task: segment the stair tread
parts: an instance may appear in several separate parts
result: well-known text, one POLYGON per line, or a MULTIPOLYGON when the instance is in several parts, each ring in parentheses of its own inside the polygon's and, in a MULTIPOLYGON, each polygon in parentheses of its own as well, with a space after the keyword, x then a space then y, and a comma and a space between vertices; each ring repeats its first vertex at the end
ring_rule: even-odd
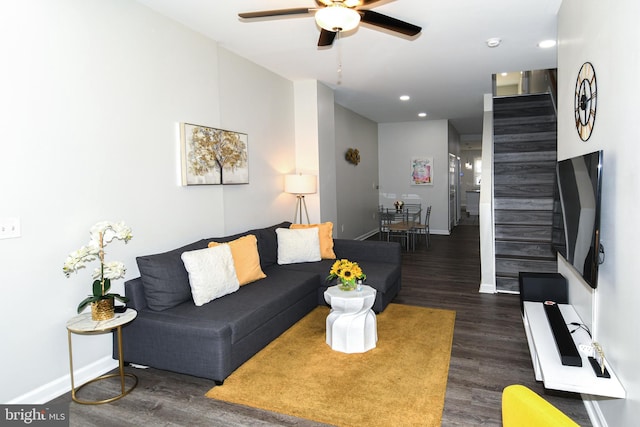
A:
POLYGON ((557 258, 551 247, 553 192, 557 155, 557 120, 554 106, 548 94, 541 94, 498 98, 494 98, 494 150, 493 173, 496 278, 502 288, 518 291, 518 271, 557 271, 557 258))
POLYGON ((517 257, 506 255, 498 256, 496 253, 496 260, 504 260, 525 261, 535 261, 552 262, 556 260, 556 258, 552 257, 517 257))

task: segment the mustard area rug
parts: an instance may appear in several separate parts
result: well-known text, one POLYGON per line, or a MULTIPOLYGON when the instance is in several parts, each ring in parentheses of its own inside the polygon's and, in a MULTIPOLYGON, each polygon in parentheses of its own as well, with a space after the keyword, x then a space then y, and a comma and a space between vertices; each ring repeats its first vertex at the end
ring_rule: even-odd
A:
POLYGON ((346 354, 334 351, 325 342, 325 322, 330 309, 319 306, 244 364, 225 380, 224 385, 215 387, 206 393, 207 397, 339 426, 440 426, 444 402, 455 319, 455 311, 391 304, 377 317, 378 331, 377 347, 363 354, 346 354))

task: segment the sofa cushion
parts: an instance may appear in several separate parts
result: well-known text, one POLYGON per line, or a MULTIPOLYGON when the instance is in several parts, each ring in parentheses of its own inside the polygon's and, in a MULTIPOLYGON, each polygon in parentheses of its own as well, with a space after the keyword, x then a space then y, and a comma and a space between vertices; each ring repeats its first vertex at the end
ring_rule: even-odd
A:
MULTIPOLYGON (((367 276, 365 283, 380 292, 384 293, 393 288, 400 277, 401 271, 400 265, 392 263, 365 261, 359 261, 356 257, 352 261, 356 261, 367 276)), ((323 260, 319 262, 292 264, 283 267, 291 270, 304 271, 320 275, 321 279, 320 289, 337 284, 335 279, 328 281, 325 280, 328 275, 332 265, 336 261, 330 260, 323 260)))
MULTIPOLYGON (((247 284, 266 277, 260 266, 260 259, 257 244, 257 239, 255 235, 250 234, 231 241, 227 243, 230 248, 236 273, 240 286, 247 284)), ((224 243, 211 242, 207 245, 210 247, 215 247, 224 243)))
POLYGON ((318 228, 319 237, 320 241, 320 250, 322 259, 337 259, 333 249, 334 245, 333 238, 333 222, 324 222, 326 223, 314 224, 293 224, 289 227, 292 229, 309 228, 318 228))
POLYGON ((320 278, 319 286, 329 283, 335 282, 335 278, 333 281, 325 281, 333 264, 336 260, 323 260, 316 262, 300 263, 284 265, 281 267, 290 270, 302 271, 317 274, 320 278))
POLYGON ((260 257, 260 264, 262 269, 266 274, 268 266, 277 265, 278 253, 278 247, 276 231, 275 230, 279 228, 287 228, 292 224, 289 222, 284 222, 268 227, 251 230, 245 234, 252 234, 256 235, 258 242, 258 249, 260 257))
POLYGON ((194 302, 196 306, 200 306, 220 297, 239 290, 239 284, 235 269, 230 246, 227 244, 220 244, 220 245, 197 250, 184 252, 181 256, 189 276, 189 281, 194 302))
POLYGON ((314 228, 304 229, 296 229, 280 228, 276 230, 278 241, 278 264, 285 264, 320 261, 321 259, 318 229, 314 228))
POLYGON ((281 313, 284 308, 291 306, 311 294, 316 295, 319 279, 316 274, 306 272, 286 270, 276 265, 266 271, 267 277, 259 281, 242 286, 238 291, 215 300, 200 307, 196 307, 190 303, 184 303, 166 311, 167 319, 171 318, 188 328, 192 324, 200 325, 204 322, 213 325, 223 324, 231 327, 231 342, 235 343, 241 340, 257 328, 262 326, 281 313))
POLYGON ((160 311, 176 306, 192 298, 188 275, 181 257, 182 252, 206 248, 208 240, 201 240, 188 245, 164 253, 142 256, 136 258, 148 307, 153 310, 160 311))

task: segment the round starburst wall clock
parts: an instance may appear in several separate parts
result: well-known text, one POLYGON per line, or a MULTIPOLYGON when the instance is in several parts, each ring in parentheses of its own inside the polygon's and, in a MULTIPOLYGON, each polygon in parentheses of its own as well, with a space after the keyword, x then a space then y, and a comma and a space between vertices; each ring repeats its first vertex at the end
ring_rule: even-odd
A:
POLYGON ((576 82, 574 104, 575 123, 578 134, 583 141, 587 141, 590 137, 594 127, 596 117, 597 97, 596 99, 597 92, 596 75, 593 65, 589 62, 585 62, 579 70, 576 82))

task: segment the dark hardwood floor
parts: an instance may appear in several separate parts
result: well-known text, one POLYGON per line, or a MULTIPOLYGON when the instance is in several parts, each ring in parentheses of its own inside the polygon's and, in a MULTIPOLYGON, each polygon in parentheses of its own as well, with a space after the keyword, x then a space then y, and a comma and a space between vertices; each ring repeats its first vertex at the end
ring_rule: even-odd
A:
MULTIPOLYGON (((451 236, 432 235, 430 248, 418 244, 415 252, 403 252, 403 288, 394 302, 398 303, 456 310, 456 320, 442 426, 501 426, 501 392, 509 384, 524 384, 542 395, 584 427, 591 425, 582 401, 574 394, 546 391, 535 380, 521 318, 518 295, 478 293, 480 280, 479 235, 476 218, 472 217, 454 229, 451 236)), ((208 380, 152 369, 126 368, 134 371, 140 380, 136 389, 124 398, 110 404, 92 406, 70 403, 70 426, 77 426, 269 426, 318 426, 323 425, 309 421, 209 399, 203 396, 214 384, 208 380)), ((87 387, 82 393, 84 398, 101 398, 100 393, 117 391, 118 384, 104 381, 87 387)), ((51 403, 64 403, 72 401, 68 392, 51 403)))
POLYGON ((501 396, 503 388, 511 384, 523 384, 540 394, 566 413, 583 427, 591 425, 585 408, 579 395, 545 390, 535 379, 522 321, 518 295, 508 294, 479 294, 480 274, 479 230, 476 217, 466 218, 453 231, 451 236, 431 235, 432 243, 430 248, 419 247, 415 252, 405 253, 403 257, 403 289, 394 302, 455 310, 456 316, 453 344, 442 426, 501 426, 501 396))

